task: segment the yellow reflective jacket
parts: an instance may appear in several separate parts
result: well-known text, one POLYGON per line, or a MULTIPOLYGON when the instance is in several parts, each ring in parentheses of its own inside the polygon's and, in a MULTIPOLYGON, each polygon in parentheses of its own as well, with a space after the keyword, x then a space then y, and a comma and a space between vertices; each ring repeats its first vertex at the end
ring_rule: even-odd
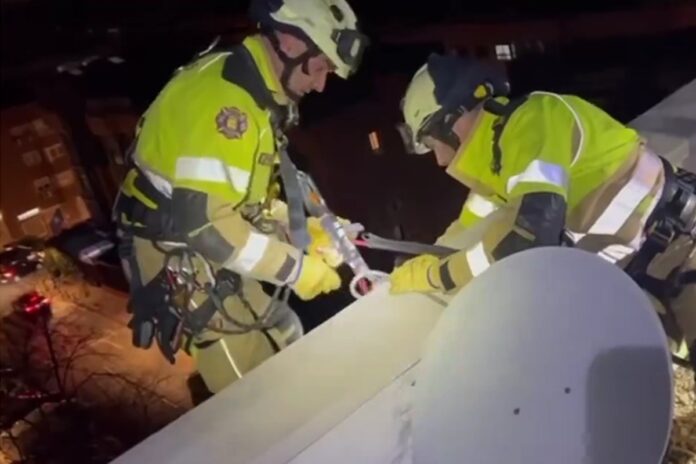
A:
MULTIPOLYGON (((266 198, 274 166, 278 161, 275 129, 271 122, 271 111, 260 107, 248 91, 227 78, 228 74, 242 71, 230 67, 230 52, 209 54, 180 69, 166 85, 144 115, 134 152, 134 160, 140 171, 130 173, 122 189, 122 195, 137 199, 155 212, 158 208, 137 187, 137 175, 144 175, 155 188, 171 200, 171 214, 177 232, 185 234, 187 242, 211 262, 251 277, 276 283, 286 283, 295 276, 302 252, 274 236, 259 230, 242 214, 248 206, 261 204, 266 198)), ((287 99, 277 78, 260 36, 250 36, 243 42, 268 90, 279 105, 287 104, 287 99)))
POLYGON ((561 195, 566 203, 565 226, 570 236, 579 246, 598 253, 614 263, 638 249, 643 238, 643 229, 648 215, 656 203, 664 181, 664 175, 661 160, 646 148, 638 133, 615 120, 599 108, 578 97, 535 91, 509 115, 500 115, 481 110, 468 139, 461 146, 446 172, 471 189, 458 221, 461 226, 470 227, 480 219, 503 207, 505 211, 476 246, 458 253, 443 261, 442 271, 450 274, 457 288, 484 270, 496 259, 494 249, 517 227, 515 223, 522 197, 528 194, 546 192, 561 195), (495 158, 495 141, 501 154, 498 164, 495 158))

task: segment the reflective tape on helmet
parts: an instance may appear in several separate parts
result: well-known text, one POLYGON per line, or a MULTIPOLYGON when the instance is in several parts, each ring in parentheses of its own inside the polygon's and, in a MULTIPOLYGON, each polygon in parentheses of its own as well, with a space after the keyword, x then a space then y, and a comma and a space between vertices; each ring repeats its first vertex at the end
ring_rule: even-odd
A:
POLYGON ((533 160, 523 172, 510 178, 507 185, 507 192, 510 193, 519 183, 536 183, 549 184, 563 189, 567 189, 568 183, 568 176, 565 168, 559 165, 539 160, 533 160))
POLYGON ((251 232, 249 237, 246 243, 232 263, 233 267, 242 272, 251 272, 263 257, 269 243, 269 236, 251 232))
POLYGON ((477 194, 471 193, 468 198, 466 202, 465 208, 469 211, 475 215, 480 218, 486 217, 498 209, 498 205, 477 194))
POLYGON ((235 190, 242 192, 247 190, 250 180, 251 172, 237 167, 227 165, 221 160, 216 158, 202 157, 181 157, 177 159, 175 179, 182 180, 189 180, 222 183, 231 183, 235 190))
POLYGON ((613 199, 600 216, 590 228, 588 233, 610 235, 617 233, 629 217, 650 193, 655 185, 662 168, 662 164, 659 158, 652 153, 647 151, 642 154, 632 177, 613 199))
POLYGON ((472 274, 475 277, 479 275, 485 271, 491 265, 490 261, 487 256, 482 242, 480 242, 466 252, 466 259, 472 274))
POLYGON ((357 30, 351 29, 343 29, 332 31, 332 38, 336 44, 337 52, 338 57, 348 66, 353 70, 357 69, 361 61, 365 49, 369 42, 366 36, 357 30))

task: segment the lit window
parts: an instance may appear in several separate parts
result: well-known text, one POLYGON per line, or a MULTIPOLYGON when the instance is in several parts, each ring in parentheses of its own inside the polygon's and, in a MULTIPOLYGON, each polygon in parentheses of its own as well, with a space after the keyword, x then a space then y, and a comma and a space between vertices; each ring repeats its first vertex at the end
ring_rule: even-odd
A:
POLYGON ((34 139, 34 132, 31 124, 26 124, 18 126, 12 127, 9 131, 10 135, 14 142, 17 146, 21 147, 27 144, 31 144, 34 139))
POLYGON ((76 180, 75 174, 72 169, 68 169, 59 173, 54 176, 55 184, 60 188, 68 188, 75 184, 76 180))
POLYGON ((52 134, 53 132, 52 128, 41 118, 38 118, 34 120, 33 119, 32 124, 33 128, 39 137, 44 137, 52 134))
POLYGON ((40 198, 45 200, 50 199, 54 196, 54 192, 53 185, 49 177, 42 177, 34 181, 34 187, 37 193, 40 198))
POLYGON ((46 154, 48 161, 52 163, 56 160, 62 157, 66 154, 64 147, 62 143, 58 143, 45 148, 44 150, 46 154))
POLYGON ((10 135, 14 138, 20 138, 29 135, 29 134, 32 130, 32 125, 30 124, 25 124, 21 125, 12 127, 9 131, 10 135))
POLYGON ((32 209, 24 212, 18 215, 17 218, 19 221, 23 221, 31 218, 36 216, 40 213, 40 209, 38 208, 34 208, 32 209))
POLYGON ((381 144, 378 132, 374 131, 369 133, 369 140, 371 148, 374 154, 382 154, 381 144))
POLYGON ((501 44, 495 46, 496 56, 498 60, 509 61, 515 58, 515 49, 514 44, 501 44))
POLYGON ((26 152, 21 155, 23 163, 28 167, 32 167, 41 164, 42 160, 40 153, 35 150, 31 150, 33 151, 26 152))

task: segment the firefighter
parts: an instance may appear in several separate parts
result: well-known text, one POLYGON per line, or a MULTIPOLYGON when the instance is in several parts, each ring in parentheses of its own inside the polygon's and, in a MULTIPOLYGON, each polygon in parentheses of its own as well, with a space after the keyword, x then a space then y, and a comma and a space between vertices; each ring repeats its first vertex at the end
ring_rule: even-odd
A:
MULTIPOLYGON (((426 64, 416 72, 401 103, 405 122, 399 128, 408 152, 419 154, 434 152, 438 164, 470 190, 460 216, 450 228, 450 232, 471 227, 495 212, 477 244, 443 259, 427 255, 414 258, 394 270, 391 279, 391 293, 451 291, 462 287, 496 261, 531 247, 571 245, 596 253, 605 259, 623 267, 639 282, 646 277, 648 264, 680 236, 693 251, 696 232, 696 175, 675 168, 649 149, 636 131, 616 121, 599 108, 578 97, 538 91, 517 99, 508 99, 509 85, 504 75, 480 62, 452 55, 431 55, 426 64)), ((686 307, 696 308, 696 304, 683 302, 693 293, 688 280, 682 279, 676 292, 680 295, 681 320, 688 320, 686 307)), ((687 341, 693 343, 696 338, 696 323, 692 323, 687 335, 687 341)), ((694 251, 684 269, 693 269, 694 251)))
MULTIPOLYGON (((132 152, 133 166, 123 184, 114 210, 121 237, 120 254, 132 288, 129 309, 134 314, 130 323, 134 345, 148 349, 155 341, 170 363, 181 346, 196 360, 197 368, 209 390, 216 392, 301 336, 303 330, 297 315, 287 306, 288 288, 305 301, 341 287, 335 258, 324 260, 318 243, 328 242, 315 219, 293 221, 294 208, 273 197, 277 170, 285 183, 297 184, 296 170, 285 152, 285 130, 296 123, 297 105, 304 94, 323 91, 330 73, 346 79, 356 71, 368 39, 359 31, 355 14, 345 0, 253 0, 249 12, 260 31, 231 49, 207 51, 177 71, 142 117, 132 152), (261 281, 276 286, 273 298, 263 291, 261 281), (296 240, 297 246, 289 243, 292 236, 309 237, 309 243, 296 240)), ((284 185, 288 199, 298 186, 284 185)))

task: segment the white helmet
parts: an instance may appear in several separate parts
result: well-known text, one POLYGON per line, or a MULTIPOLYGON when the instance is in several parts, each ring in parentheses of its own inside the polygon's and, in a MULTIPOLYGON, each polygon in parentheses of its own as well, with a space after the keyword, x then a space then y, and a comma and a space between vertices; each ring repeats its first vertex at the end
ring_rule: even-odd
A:
POLYGON ((300 57, 302 61, 322 51, 332 62, 336 68, 335 73, 345 79, 357 70, 364 50, 368 43, 367 37, 358 30, 357 19, 349 4, 344 0, 252 0, 250 8, 250 17, 259 23, 261 29, 266 31, 277 30, 298 36, 311 44, 308 55, 300 57))
POLYGON ((478 61, 454 55, 441 55, 433 54, 428 58, 428 62, 415 73, 402 100, 401 105, 405 123, 397 126, 409 154, 424 154, 431 150, 422 143, 423 135, 430 135, 457 149, 459 144, 457 136, 452 132, 452 126, 461 114, 474 108, 483 101, 499 96, 506 96, 509 92, 509 83, 504 75, 478 61))
POLYGON ((431 150, 420 141, 419 133, 427 120, 434 114, 442 108, 435 98, 435 84, 429 72, 427 63, 417 71, 411 81, 401 102, 401 109, 403 113, 405 124, 398 126, 408 152, 414 154, 424 154, 431 150))

